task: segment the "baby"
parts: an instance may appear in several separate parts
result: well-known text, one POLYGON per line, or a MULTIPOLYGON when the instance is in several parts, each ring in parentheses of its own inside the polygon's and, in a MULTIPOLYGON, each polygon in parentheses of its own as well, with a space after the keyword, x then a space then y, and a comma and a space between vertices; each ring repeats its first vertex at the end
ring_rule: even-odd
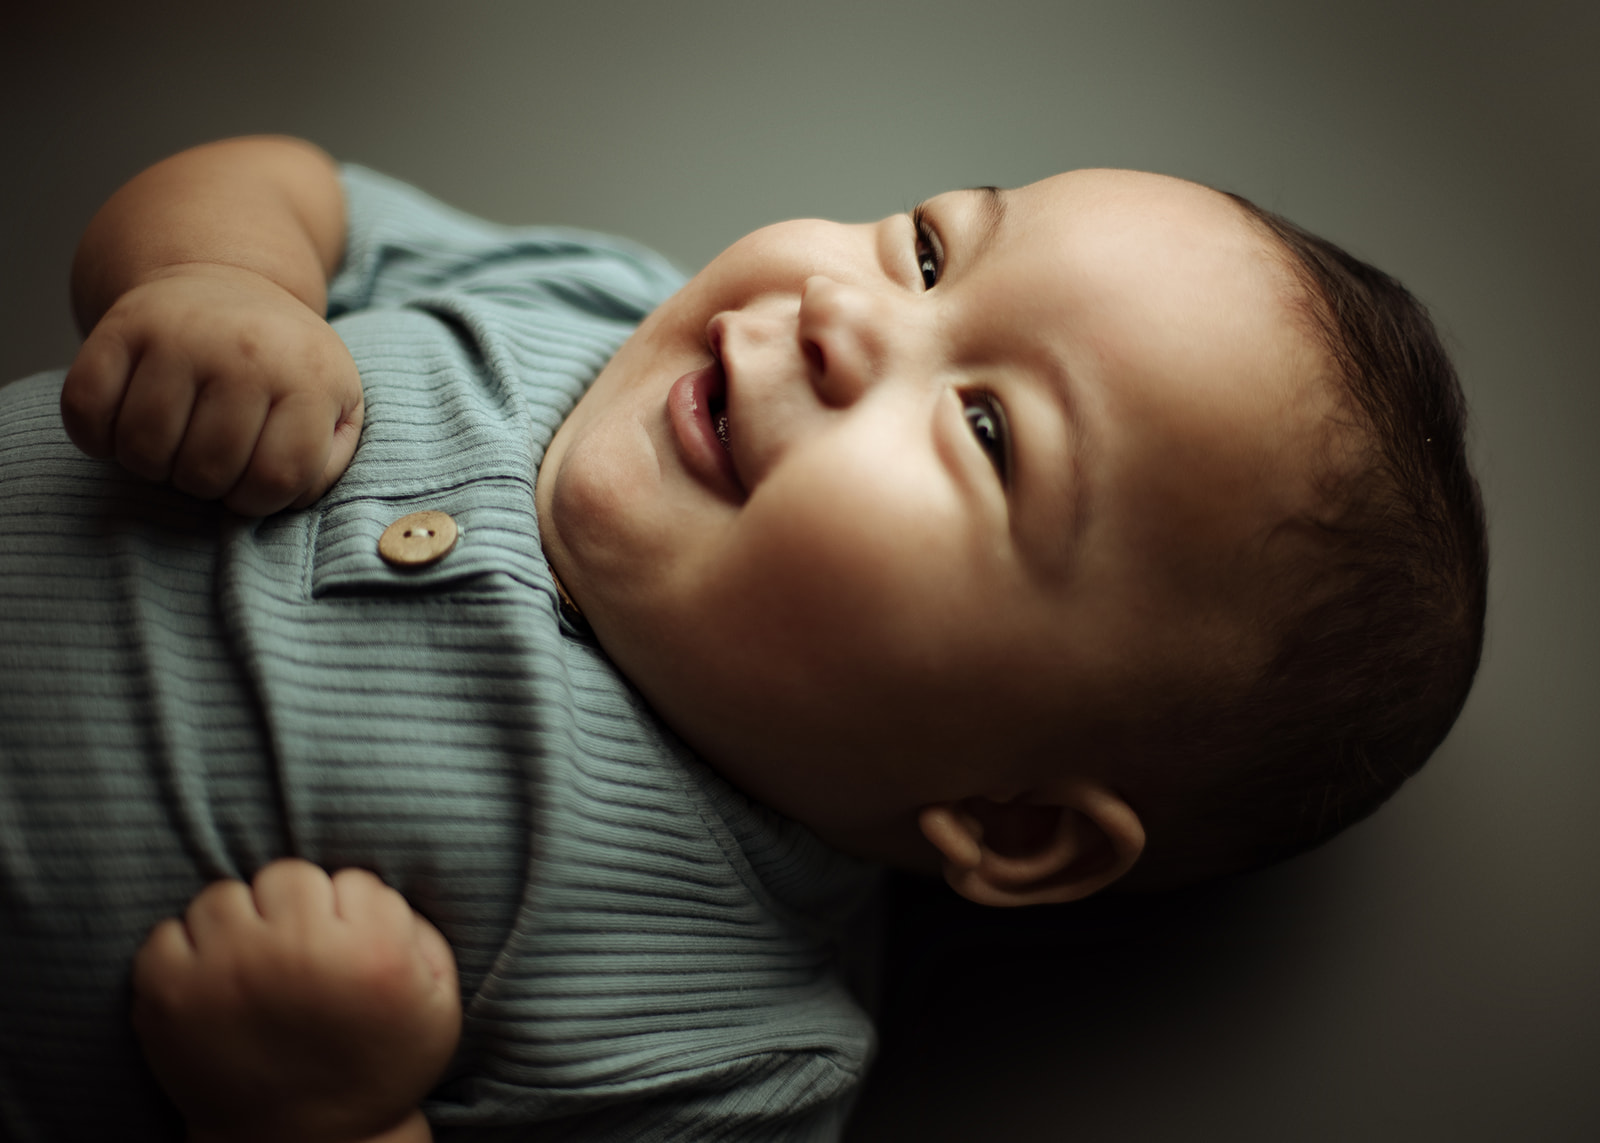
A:
MULTIPOLYGON (((468 999, 464 1042, 429 1113, 436 1124, 582 1123, 585 1137, 667 1137, 711 1122, 737 1137, 823 1137, 835 1129, 867 1054, 860 1016, 827 985, 833 935, 860 896, 861 859, 935 873, 984 905, 1070 902, 1111 885, 1155 889, 1249 868, 1306 849, 1373 809, 1428 757, 1463 704, 1481 647, 1486 544, 1457 383, 1422 309, 1392 280, 1245 201, 1160 175, 1080 170, 1021 188, 957 191, 871 225, 789 222, 747 235, 681 287, 643 252, 581 236, 493 231, 351 170, 297 143, 251 139, 188 152, 139 176, 95 218, 75 266, 75 302, 88 338, 60 393, 65 428, 83 451, 236 512, 207 515, 169 494, 114 558, 168 566, 197 586, 159 605, 127 604, 152 631, 202 608, 219 613, 216 656, 261 705, 215 738, 269 743, 232 803, 179 767, 155 783, 200 878, 261 871, 253 891, 224 883, 153 935, 140 958, 140 1023, 153 1064, 200 1136, 256 1121, 207 1095, 335 1029, 409 1064, 379 1099, 361 1049, 316 1072, 351 1106, 384 1108, 327 1139, 428 1130, 414 1106, 449 1057, 455 980, 444 943, 374 882, 268 861, 286 853, 377 869, 445 931, 468 999), (734 869, 743 912, 696 953, 703 980, 722 954, 752 1020, 704 1022, 698 1002, 646 1013, 673 1027, 683 1068, 635 1064, 642 1028, 609 1011, 613 1036, 583 1026, 576 1058, 549 1054, 582 1021, 559 1005, 584 992, 585 929, 630 901, 645 976, 665 952, 650 936, 687 909, 710 857, 642 876, 626 853, 688 854, 707 831, 734 869), (311 696, 283 717, 275 695, 300 684, 352 693, 405 725, 426 705, 488 757, 545 758, 552 724, 580 757, 571 780, 539 769, 513 790, 487 762, 463 788, 461 842, 530 869, 520 897, 470 915, 454 898, 518 883, 498 868, 465 890, 436 851, 419 865, 383 848, 416 805, 390 789, 426 789, 427 752, 311 696), (286 1033, 273 1015, 334 978, 357 998, 390 988, 426 1030, 414 1055, 370 1011, 304 1010, 286 1033), (420 584, 407 624, 373 627, 373 647, 309 624, 282 634, 307 595, 358 624, 420 584), (429 534, 391 570, 370 555, 379 533, 417 507, 449 513, 461 551, 429 534), (537 643, 490 614, 509 579, 542 593, 562 643, 537 643), (239 948, 295 950, 324 929, 346 934, 306 956, 305 988, 231 958, 239 948), (586 870, 609 902, 562 929, 563 868, 586 870), (395 696, 390 656, 432 663, 432 687, 395 696), (533 444, 486 434, 507 407, 526 412, 533 444), (345 894, 381 920, 352 940, 340 925, 345 894), (398 951, 351 984, 348 965, 359 948, 398 951), (325 791, 358 786, 376 826, 325 791), (537 545, 510 523, 531 491, 537 545), (561 696, 517 689, 560 667, 561 696), (418 452, 410 434, 437 422, 441 446, 418 452), (470 465, 495 449, 505 462, 485 481, 470 465), (255 1009, 225 982, 264 981, 255 1009), (752 967, 745 949, 769 940, 779 954, 752 967), (425 380, 375 388, 382 367, 425 380), (666 755, 672 778, 630 776, 666 755), (475 542, 527 563, 481 562, 475 542), (470 395, 436 396, 465 371, 470 395)), ((151 655, 138 668, 159 709, 165 670, 205 675, 151 655)))

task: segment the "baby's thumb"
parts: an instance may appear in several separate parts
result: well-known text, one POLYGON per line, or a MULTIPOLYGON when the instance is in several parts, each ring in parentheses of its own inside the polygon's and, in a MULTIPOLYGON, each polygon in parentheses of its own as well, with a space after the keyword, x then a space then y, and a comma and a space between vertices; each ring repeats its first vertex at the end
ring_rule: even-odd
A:
POLYGON ((427 1002, 427 1014, 424 1033, 418 1037, 418 1045, 431 1059, 435 1079, 445 1068, 459 1045, 462 1030, 463 1018, 456 964, 450 946, 438 929, 412 909, 415 932, 415 948, 432 974, 434 990, 427 1002))
POLYGON ((295 509, 303 508, 316 501, 336 483, 351 463, 359 441, 363 417, 363 406, 359 396, 356 405, 335 427, 327 461, 317 479, 308 490, 288 506, 295 509))
POLYGON ((333 485, 349 466, 358 445, 363 421, 364 406, 359 396, 355 405, 335 428, 329 459, 323 473, 319 495, 333 485))
POLYGON ((457 970, 452 951, 447 941, 436 927, 414 910, 412 910, 416 948, 436 980, 454 998, 458 993, 457 970))

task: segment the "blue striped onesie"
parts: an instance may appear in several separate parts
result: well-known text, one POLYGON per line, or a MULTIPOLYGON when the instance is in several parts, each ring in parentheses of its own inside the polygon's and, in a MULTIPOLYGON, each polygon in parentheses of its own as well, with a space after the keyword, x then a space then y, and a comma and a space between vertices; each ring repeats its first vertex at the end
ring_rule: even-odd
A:
POLYGON ((330 287, 329 316, 360 366, 367 400, 362 442, 347 473, 315 506, 255 521, 139 481, 74 451, 59 426, 59 372, 0 388, 0 1116, 0 1137, 17 1140, 178 1139, 178 1123, 141 1063, 127 1021, 129 961, 148 928, 216 877, 245 877, 280 855, 374 869, 442 929, 458 956, 466 1018, 462 1049, 426 1107, 440 1139, 834 1139, 871 1051, 871 1027, 836 970, 842 932, 872 891, 873 873, 722 782, 662 726, 584 632, 561 616, 539 543, 532 494, 537 467, 554 430, 630 329, 681 280, 648 251, 590 234, 494 226, 454 212, 403 185, 351 166, 343 172, 351 222, 344 264, 330 287), (378 557, 377 538, 394 518, 426 507, 449 512, 462 531, 455 550, 431 567, 399 571, 378 557))

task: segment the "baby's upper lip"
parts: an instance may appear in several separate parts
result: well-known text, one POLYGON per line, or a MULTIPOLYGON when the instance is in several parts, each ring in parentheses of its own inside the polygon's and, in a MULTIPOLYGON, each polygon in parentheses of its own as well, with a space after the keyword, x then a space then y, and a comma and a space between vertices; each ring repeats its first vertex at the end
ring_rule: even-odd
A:
POLYGON ((706 327, 705 333, 709 350, 718 364, 722 366, 726 376, 726 367, 723 350, 723 344, 725 329, 725 321, 723 313, 718 313, 711 318, 706 327))
POLYGON ((793 315, 778 309, 753 312, 748 308, 718 312, 706 323, 705 343, 720 369, 727 422, 727 451, 738 480, 747 494, 753 493, 803 430, 805 398, 798 389, 809 390, 801 362, 790 354, 798 336, 793 315))

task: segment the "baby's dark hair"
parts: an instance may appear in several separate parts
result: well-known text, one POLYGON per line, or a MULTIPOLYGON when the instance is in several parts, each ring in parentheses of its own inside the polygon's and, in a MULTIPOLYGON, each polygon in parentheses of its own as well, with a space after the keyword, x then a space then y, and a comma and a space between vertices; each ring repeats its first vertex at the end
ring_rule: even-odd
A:
POLYGON ((1277 246, 1300 288, 1298 311, 1332 363, 1343 414, 1331 434, 1340 457, 1320 478, 1324 511, 1302 524, 1313 555, 1292 559, 1270 595, 1287 600, 1268 632, 1273 650, 1264 668, 1225 695, 1195 693, 1161 728, 1160 801, 1182 803, 1181 819, 1152 821, 1149 849, 1130 879, 1133 887, 1160 887, 1270 864, 1312 847, 1372 812, 1429 759, 1465 703, 1482 651, 1488 563, 1485 512, 1466 452, 1466 407, 1456 374, 1425 309, 1398 281, 1326 241, 1236 195, 1228 195, 1277 246))

